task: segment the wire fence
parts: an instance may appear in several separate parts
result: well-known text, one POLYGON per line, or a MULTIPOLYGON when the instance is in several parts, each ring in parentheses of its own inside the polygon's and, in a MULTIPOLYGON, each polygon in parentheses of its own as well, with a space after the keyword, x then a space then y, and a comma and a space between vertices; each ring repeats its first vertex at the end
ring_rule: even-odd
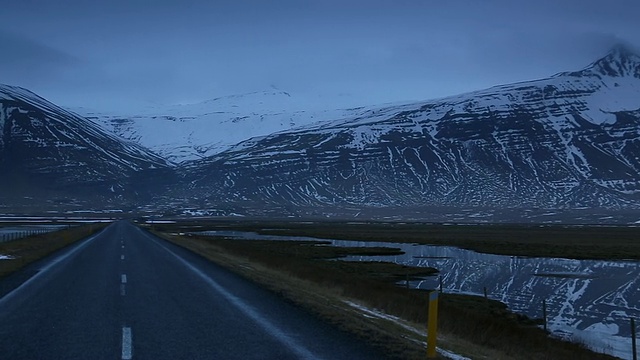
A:
POLYGON ((8 227, 0 228, 0 243, 2 243, 32 236, 56 231, 70 227, 67 225, 57 225, 53 226, 20 226, 8 227))
MULTIPOLYGON (((623 357, 634 360, 638 360, 637 331, 636 319, 631 316, 628 319, 628 323, 624 324, 617 324, 623 326, 629 326, 630 332, 631 344, 629 350, 622 350, 627 354, 623 357)), ((545 331, 549 331, 548 322, 547 300, 543 299, 540 305, 540 308, 542 312, 542 326, 545 331)), ((438 276, 437 288, 433 289, 441 293, 446 290, 443 285, 443 280, 442 276, 438 276)), ((483 287, 483 295, 485 299, 490 299, 490 295, 486 287, 483 287)), ((405 285, 409 290, 410 286, 410 280, 408 274, 407 276, 405 285)))

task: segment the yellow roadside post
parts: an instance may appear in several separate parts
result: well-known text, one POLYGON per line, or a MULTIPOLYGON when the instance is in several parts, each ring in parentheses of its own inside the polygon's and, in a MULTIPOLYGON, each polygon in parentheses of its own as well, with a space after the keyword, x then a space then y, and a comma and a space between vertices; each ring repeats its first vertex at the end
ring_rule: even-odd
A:
POLYGON ((429 295, 428 325, 427 332, 427 358, 434 358, 437 356, 436 349, 437 327, 438 298, 438 291, 432 291, 429 295))

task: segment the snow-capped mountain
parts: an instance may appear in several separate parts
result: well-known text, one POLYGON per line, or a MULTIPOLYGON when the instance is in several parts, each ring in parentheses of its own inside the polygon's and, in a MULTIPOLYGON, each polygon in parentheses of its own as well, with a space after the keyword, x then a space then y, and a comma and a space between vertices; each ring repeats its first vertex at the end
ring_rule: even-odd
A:
POLYGON ((362 209, 410 209, 413 218, 425 218, 426 210, 463 209, 471 218, 487 209, 572 209, 581 211, 589 209, 634 211, 640 208, 640 56, 623 47, 616 47, 611 53, 579 71, 560 73, 550 78, 501 86, 452 97, 423 102, 332 111, 306 110, 298 103, 288 103, 292 95, 278 90, 214 99, 203 103, 143 110, 138 117, 91 114, 95 122, 58 107, 22 88, 0 86, 0 161, 2 197, 6 204, 18 199, 46 197, 51 202, 70 202, 79 192, 138 208, 153 204, 211 213, 229 213, 239 209, 255 215, 265 215, 265 208, 278 215, 320 213, 329 214, 334 209, 348 209, 354 215, 362 209), (122 139, 106 130, 110 129, 129 140, 122 139), (166 157, 182 163, 175 167, 166 157), (145 145, 165 156, 158 156, 145 145))
POLYGON ((267 91, 227 96, 193 104, 148 107, 139 110, 137 114, 107 114, 81 108, 74 110, 100 125, 105 129, 127 139, 137 142, 171 161, 178 163, 215 155, 240 142, 256 136, 262 136, 328 119, 338 119, 358 114, 363 108, 330 110, 320 109, 304 99, 299 99, 287 92, 276 89, 267 91))
POLYGON ((548 328, 555 336, 582 343, 596 351, 610 354, 625 359, 631 359, 631 337, 629 319, 640 317, 640 294, 637 290, 640 286, 640 269, 638 261, 581 260, 558 258, 522 257, 488 254, 452 247, 394 243, 365 242, 330 240, 333 246, 381 246, 399 248, 404 254, 389 256, 349 256, 346 261, 386 261, 411 266, 438 268, 442 277, 433 276, 414 281, 410 286, 426 290, 438 288, 441 279, 445 292, 482 295, 504 302, 513 312, 524 314, 535 320, 543 317, 542 302, 546 303, 548 328))
POLYGON ((494 87, 486 90, 425 102, 360 111, 359 115, 346 119, 303 127, 245 141, 215 156, 186 164, 183 168, 189 185, 188 194, 208 204, 228 203, 231 199, 250 204, 326 207, 345 206, 363 207, 418 206, 515 208, 594 208, 627 209, 640 207, 640 56, 623 47, 616 47, 607 55, 580 71, 561 73, 546 79, 494 87))
POLYGON ((29 91, 19 87, 0 85, 0 128, 2 132, 0 139, 0 197, 5 205, 16 203, 31 202, 43 205, 47 201, 63 203, 74 203, 81 198, 122 199, 121 194, 135 191, 132 184, 142 178, 141 174, 145 172, 157 172, 167 168, 170 163, 134 142, 126 141, 106 132, 88 120, 55 105, 29 91))

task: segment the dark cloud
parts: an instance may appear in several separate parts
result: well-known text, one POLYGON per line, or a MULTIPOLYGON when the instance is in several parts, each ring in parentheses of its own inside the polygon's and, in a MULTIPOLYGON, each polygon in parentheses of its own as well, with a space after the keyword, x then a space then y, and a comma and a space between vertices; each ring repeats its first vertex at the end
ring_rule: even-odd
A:
POLYGON ((621 41, 640 46, 640 31, 636 18, 640 5, 636 0, 612 0, 604 4, 596 0, 540 1, 528 2, 507 0, 479 1, 352 0, 212 1, 201 0, 161 1, 124 0, 98 1, 65 0, 56 2, 44 0, 23 0, 4 5, 0 17, 0 43, 3 49, 12 49, 9 56, 0 56, 0 81, 30 87, 55 101, 72 105, 119 106, 125 103, 195 101, 227 94, 260 90, 275 84, 291 92, 333 103, 360 104, 433 98, 498 84, 537 78, 582 67, 604 54, 614 43, 621 41))
POLYGON ((18 82, 24 79, 42 78, 43 81, 50 81, 58 77, 60 72, 79 64, 79 59, 69 54, 33 40, 14 34, 0 31, 0 49, 3 49, 0 59, 0 80, 10 82, 18 82))

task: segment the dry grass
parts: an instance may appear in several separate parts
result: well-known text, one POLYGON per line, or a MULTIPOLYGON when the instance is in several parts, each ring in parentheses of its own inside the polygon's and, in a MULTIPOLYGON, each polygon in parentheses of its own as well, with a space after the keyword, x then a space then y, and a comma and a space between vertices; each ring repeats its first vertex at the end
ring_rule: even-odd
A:
POLYGON ((100 230, 106 226, 105 224, 93 224, 89 225, 75 226, 70 228, 44 234, 34 235, 11 241, 0 243, 0 254, 8 255, 14 258, 10 260, 0 260, 0 279, 5 277, 12 273, 17 271, 24 267, 57 251, 100 230))
POLYGON ((551 225, 542 226, 534 225, 480 225, 472 226, 425 224, 392 224, 384 223, 362 224, 315 223, 313 224, 297 224, 293 226, 270 226, 269 230, 257 229, 259 233, 318 237, 322 238, 369 241, 405 242, 427 244, 455 246, 486 253, 520 256, 557 257, 580 259, 640 259, 640 227, 569 226, 551 225))
MULTIPOLYGON (((361 263, 325 260, 343 252, 358 251, 351 249, 312 246, 308 243, 257 241, 244 241, 207 237, 169 237, 165 235, 169 240, 203 255, 220 264, 238 272, 318 314, 325 319, 366 339, 394 358, 415 359, 425 357, 424 338, 394 323, 368 318, 344 303, 346 299, 403 319, 424 332, 427 319, 428 298, 426 292, 418 290, 409 290, 395 285, 396 281, 405 277, 407 273, 417 275, 422 269, 387 263, 361 263)), ((441 344, 469 357, 483 359, 612 359, 608 356, 594 353, 577 344, 564 342, 550 337, 530 320, 509 312, 503 303, 478 297, 461 295, 443 294, 440 301, 439 321, 441 332, 441 344)))
MULTIPOLYGON (((273 291, 279 295, 311 311, 327 321, 353 333, 380 348, 391 358, 402 359, 424 359, 424 351, 418 343, 408 341, 399 334, 407 333, 402 327, 388 323, 384 324, 370 318, 364 317, 344 302, 345 293, 350 286, 336 286, 328 281, 314 281, 309 278, 314 278, 314 269, 309 269, 298 276, 293 275, 285 269, 293 265, 286 258, 284 254, 273 258, 268 265, 253 258, 265 249, 261 247, 252 255, 239 253, 224 247, 228 242, 224 244, 197 238, 170 236, 160 233, 155 233, 166 239, 191 250, 231 270, 240 274, 273 291)), ((357 282, 348 284, 358 288, 357 282)), ((295 257, 289 257, 295 263, 295 257)))
MULTIPOLYGON (((365 223, 319 222, 308 223, 272 222, 211 221, 207 223, 194 222, 178 224, 183 231, 200 231, 204 228, 223 230, 228 229, 257 232, 262 234, 292 236, 304 236, 322 239, 336 239, 362 241, 374 241, 428 244, 454 246, 486 253, 520 256, 549 257, 558 257, 580 259, 640 259, 640 227, 536 225, 504 225, 500 224, 468 226, 414 223, 389 223, 373 222, 365 223)), ((163 226, 155 226, 161 230, 163 226)))

